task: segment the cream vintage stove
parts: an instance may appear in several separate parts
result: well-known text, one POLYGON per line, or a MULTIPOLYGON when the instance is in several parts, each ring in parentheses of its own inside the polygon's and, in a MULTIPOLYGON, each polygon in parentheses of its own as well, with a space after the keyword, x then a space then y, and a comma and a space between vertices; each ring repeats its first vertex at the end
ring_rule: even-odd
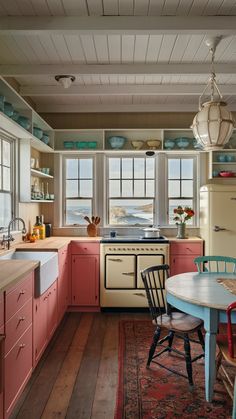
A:
POLYGON ((169 247, 168 240, 164 237, 156 239, 132 238, 104 238, 101 242, 100 265, 100 304, 102 308, 119 307, 135 308, 148 306, 146 296, 141 277, 140 271, 148 267, 165 263, 169 264, 169 247))

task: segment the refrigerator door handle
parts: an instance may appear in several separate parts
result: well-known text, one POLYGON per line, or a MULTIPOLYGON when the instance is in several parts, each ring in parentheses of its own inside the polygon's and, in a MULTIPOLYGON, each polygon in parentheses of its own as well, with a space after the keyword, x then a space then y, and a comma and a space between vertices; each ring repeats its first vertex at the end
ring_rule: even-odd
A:
POLYGON ((227 229, 226 228, 222 228, 217 225, 215 225, 213 229, 213 231, 217 232, 222 231, 226 231, 227 229))

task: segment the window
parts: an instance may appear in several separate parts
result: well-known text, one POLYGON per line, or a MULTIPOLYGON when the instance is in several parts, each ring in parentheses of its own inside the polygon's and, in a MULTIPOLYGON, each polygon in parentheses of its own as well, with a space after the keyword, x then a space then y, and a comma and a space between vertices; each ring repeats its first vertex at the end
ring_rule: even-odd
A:
POLYGON ((0 136, 0 227, 6 228, 13 215, 13 142, 0 136))
POLYGON ((154 220, 154 208, 155 186, 155 158, 137 157, 108 157, 108 225, 146 225, 153 224, 154 220))
POLYGON ((69 225, 77 224, 82 225, 87 224, 83 217, 86 215, 90 217, 93 211, 93 207, 94 185, 93 186, 94 169, 93 158, 65 158, 65 220, 64 224, 69 225))
MULTIPOLYGON (((173 209, 180 205, 184 207, 188 206, 196 210, 196 182, 193 180, 196 179, 196 157, 191 156, 183 158, 173 157, 168 157, 168 224, 175 224, 174 217, 173 209)), ((186 222, 191 225, 195 222, 193 218, 189 220, 186 222)))

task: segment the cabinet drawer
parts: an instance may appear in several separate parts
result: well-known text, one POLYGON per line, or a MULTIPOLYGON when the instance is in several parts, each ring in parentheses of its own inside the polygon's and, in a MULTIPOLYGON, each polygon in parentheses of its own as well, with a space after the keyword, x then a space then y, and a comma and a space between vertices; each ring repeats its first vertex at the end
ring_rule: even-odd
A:
POLYGON ((32 272, 24 279, 13 289, 10 290, 6 295, 6 321, 8 321, 26 302, 28 299, 32 298, 33 292, 33 272, 32 272))
POLYGON ((71 244, 71 253, 74 254, 99 254, 100 252, 100 244, 98 243, 92 243, 80 242, 72 241, 71 244))
POLYGON ((16 342, 25 331, 30 325, 32 322, 32 299, 29 299, 27 303, 13 316, 10 319, 6 324, 6 329, 5 350, 6 355, 14 345, 16 342))
POLYGON ((187 243, 171 243, 171 255, 175 254, 194 255, 202 255, 202 242, 189 242, 187 243))
POLYGON ((8 371, 5 375, 5 409, 6 415, 8 418, 13 408, 17 398, 23 389, 32 370, 32 326, 30 326, 18 341, 12 349, 5 358, 5 371, 8 371))

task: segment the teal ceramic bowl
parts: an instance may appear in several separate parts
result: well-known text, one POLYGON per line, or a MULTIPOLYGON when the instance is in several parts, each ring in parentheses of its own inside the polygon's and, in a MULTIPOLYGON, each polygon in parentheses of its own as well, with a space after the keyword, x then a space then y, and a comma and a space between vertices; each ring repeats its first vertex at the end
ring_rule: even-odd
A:
POLYGON ((19 114, 19 112, 15 110, 14 109, 13 115, 10 117, 16 122, 18 122, 19 114))
POLYGON ((108 140, 110 144, 111 148, 116 149, 121 149, 124 145, 126 141, 126 138, 121 136, 112 136, 114 137, 110 137, 108 140))
POLYGON ((0 111, 3 112, 4 112, 4 108, 5 96, 4 96, 0 94, 0 111))
POLYGON ((48 134, 44 133, 43 134, 43 135, 41 139, 41 141, 45 143, 47 146, 49 143, 49 138, 48 134))
POLYGON ((234 162, 235 160, 235 156, 233 155, 229 155, 231 154, 224 156, 226 157, 226 161, 229 162, 234 162))
POLYGON ((82 141, 76 141, 76 148, 79 149, 87 149, 88 147, 88 142, 82 141))
POLYGON ((30 119, 24 116, 22 116, 20 115, 17 120, 18 124, 22 126, 24 129, 28 130, 30 127, 31 126, 30 119))
POLYGON ((170 150, 174 148, 175 146, 175 141, 170 139, 166 139, 164 143, 165 149, 169 149, 170 150))
POLYGON ((226 160, 226 155, 222 154, 219 154, 217 157, 217 161, 221 162, 225 162, 226 160))
POLYGON ((97 146, 97 142, 95 141, 89 141, 88 144, 88 148, 91 149, 95 149, 97 146))
POLYGON ((181 137, 180 138, 176 138, 176 140, 175 140, 177 145, 180 149, 184 149, 187 148, 190 142, 190 139, 189 138, 181 137))
POLYGON ((7 102, 4 102, 4 111, 5 115, 9 116, 7 117, 12 117, 13 113, 14 113, 14 109, 11 103, 7 102))
POLYGON ((33 135, 39 139, 41 140, 43 136, 43 132, 42 129, 39 128, 34 126, 33 129, 33 135))
POLYGON ((67 150, 71 149, 74 149, 74 142, 72 141, 64 141, 63 146, 64 144, 64 149, 69 149, 67 150))

